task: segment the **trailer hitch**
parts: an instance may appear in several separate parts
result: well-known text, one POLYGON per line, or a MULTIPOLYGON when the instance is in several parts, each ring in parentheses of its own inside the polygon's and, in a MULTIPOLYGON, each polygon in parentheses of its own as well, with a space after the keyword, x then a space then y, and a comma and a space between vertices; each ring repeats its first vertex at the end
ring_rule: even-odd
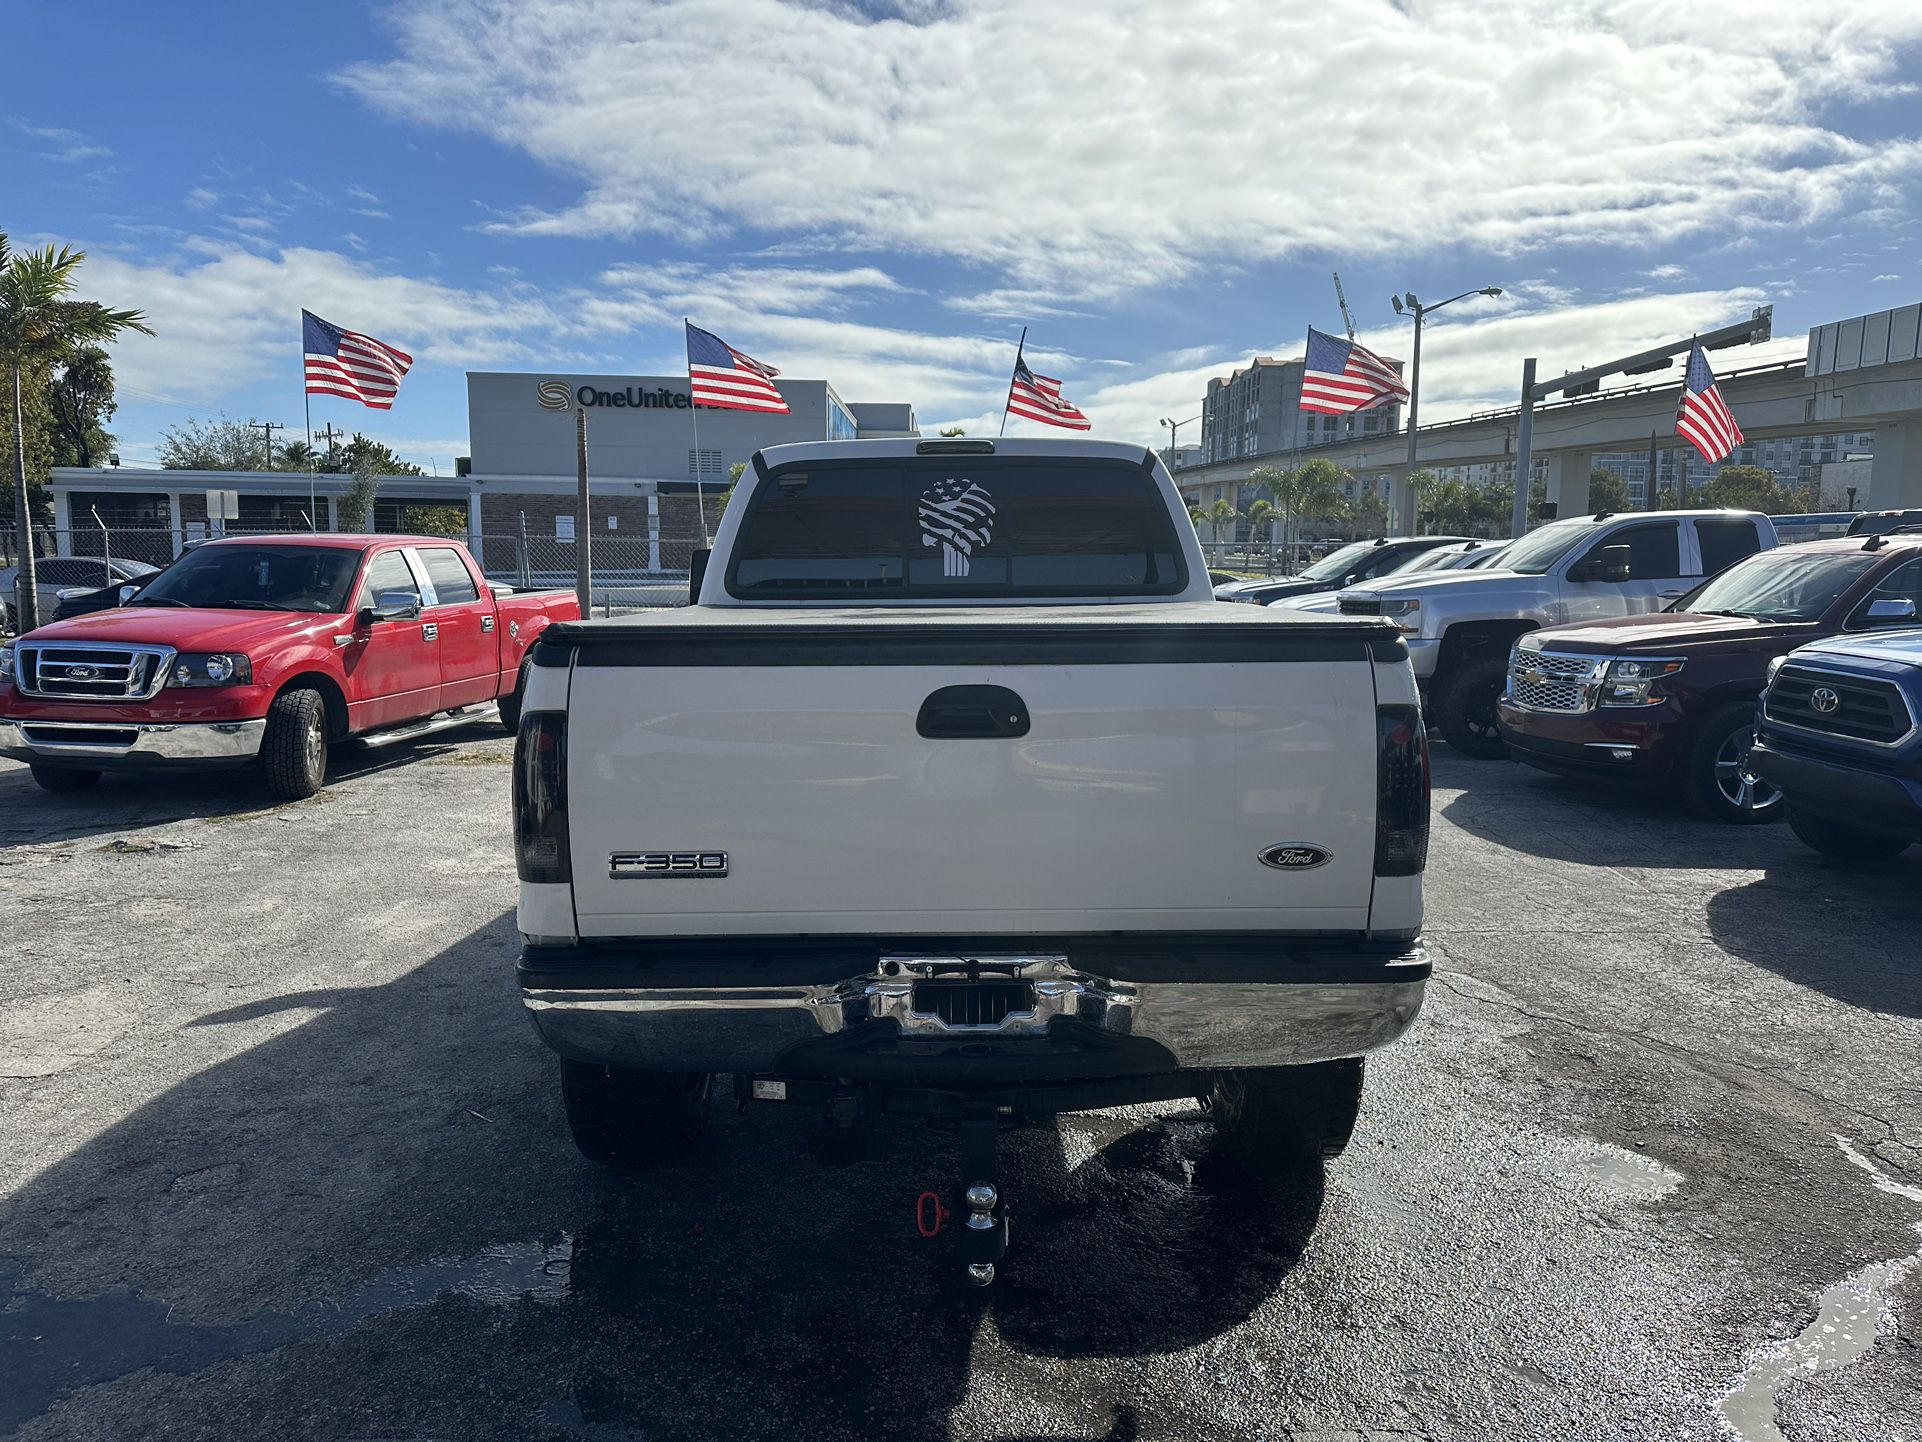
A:
POLYGON ((977 1286, 987 1286, 995 1280, 996 1266, 1006 1254, 1008 1239, 1008 1216, 998 1183, 997 1148, 1000 1121, 994 1109, 971 1108, 963 1112, 959 1121, 959 1142, 962 1178, 962 1198, 967 1213, 961 1231, 960 1248, 968 1279, 977 1286))

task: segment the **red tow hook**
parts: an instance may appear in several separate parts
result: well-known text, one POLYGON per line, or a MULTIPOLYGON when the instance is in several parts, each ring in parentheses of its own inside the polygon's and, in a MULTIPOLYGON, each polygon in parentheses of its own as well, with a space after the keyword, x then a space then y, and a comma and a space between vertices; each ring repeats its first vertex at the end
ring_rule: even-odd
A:
POLYGON ((916 1202, 916 1229, 923 1238, 932 1238, 938 1236, 944 1224, 952 1214, 935 1191, 927 1190, 920 1194, 916 1202))

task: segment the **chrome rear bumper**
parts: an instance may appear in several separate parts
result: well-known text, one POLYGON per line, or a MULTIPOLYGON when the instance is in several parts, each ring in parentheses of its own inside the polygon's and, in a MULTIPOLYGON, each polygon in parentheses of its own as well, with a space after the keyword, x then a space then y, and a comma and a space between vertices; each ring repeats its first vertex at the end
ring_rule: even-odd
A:
POLYGON ((266 723, 264 719, 194 723, 153 723, 0 718, 0 754, 19 760, 99 769, 175 763, 240 764, 258 754, 266 723))
POLYGON ((1402 959, 1407 978, 1384 966, 1382 980, 1254 982, 1230 981, 1118 981, 1071 970, 1063 957, 887 958, 875 974, 831 984, 735 988, 678 987, 571 990, 522 987, 524 1003, 539 1034, 559 1053, 574 1060, 655 1070, 719 1073, 778 1071, 789 1053, 804 1044, 864 1029, 923 1043, 1018 1045, 1068 1031, 1156 1042, 1182 1070, 1298 1065, 1358 1055, 1392 1042, 1411 1026, 1422 1004, 1427 970, 1419 946, 1402 959), (991 1022, 955 1023, 930 1004, 930 985, 967 985, 969 980, 1025 985, 1032 1000, 991 1022))

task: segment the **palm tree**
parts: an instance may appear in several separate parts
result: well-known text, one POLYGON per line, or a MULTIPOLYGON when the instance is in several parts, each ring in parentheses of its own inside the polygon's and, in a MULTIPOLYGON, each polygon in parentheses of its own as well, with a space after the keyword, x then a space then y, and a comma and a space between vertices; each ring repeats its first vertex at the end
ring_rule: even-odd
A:
POLYGON ((1283 516, 1283 543, 1290 565, 1299 542, 1301 522, 1311 519, 1329 519, 1339 514, 1343 503, 1342 486, 1352 476, 1324 458, 1317 458, 1291 471, 1265 466, 1252 473, 1250 480, 1271 497, 1274 508, 1283 516))
POLYGON ((1241 518, 1240 512, 1233 502, 1224 496, 1216 500, 1208 509, 1208 518, 1213 528, 1214 539, 1217 543, 1234 540, 1233 527, 1241 518))
POLYGON ((16 583, 17 629, 23 633, 38 624, 36 579, 25 466, 25 433, 22 406, 23 373, 39 374, 83 346, 109 342, 126 329, 151 334, 141 311, 111 311, 95 302, 70 300, 84 252, 49 245, 42 250, 13 255, 4 232, 0 232, 0 356, 10 368, 13 403, 14 490, 19 561, 16 583))
POLYGON ((304 471, 315 469, 319 458, 317 453, 306 441, 296 441, 288 443, 280 449, 280 459, 285 469, 292 471, 304 471))
POLYGON ((1251 503, 1246 515, 1250 528, 1250 540, 1257 538, 1265 527, 1269 529, 1269 541, 1273 541, 1272 528, 1275 511, 1271 502, 1264 498, 1258 498, 1251 503))

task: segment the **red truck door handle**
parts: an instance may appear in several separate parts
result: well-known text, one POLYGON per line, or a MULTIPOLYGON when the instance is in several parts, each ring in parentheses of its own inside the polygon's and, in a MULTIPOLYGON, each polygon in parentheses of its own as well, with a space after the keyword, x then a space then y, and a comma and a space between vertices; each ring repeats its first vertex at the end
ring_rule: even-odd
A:
POLYGON ((438 628, 437 623, 425 623, 422 627, 422 640, 431 642, 438 638, 438 628))
POLYGON ((495 631, 495 618, 492 616, 483 616, 481 625, 483 633, 495 631))

